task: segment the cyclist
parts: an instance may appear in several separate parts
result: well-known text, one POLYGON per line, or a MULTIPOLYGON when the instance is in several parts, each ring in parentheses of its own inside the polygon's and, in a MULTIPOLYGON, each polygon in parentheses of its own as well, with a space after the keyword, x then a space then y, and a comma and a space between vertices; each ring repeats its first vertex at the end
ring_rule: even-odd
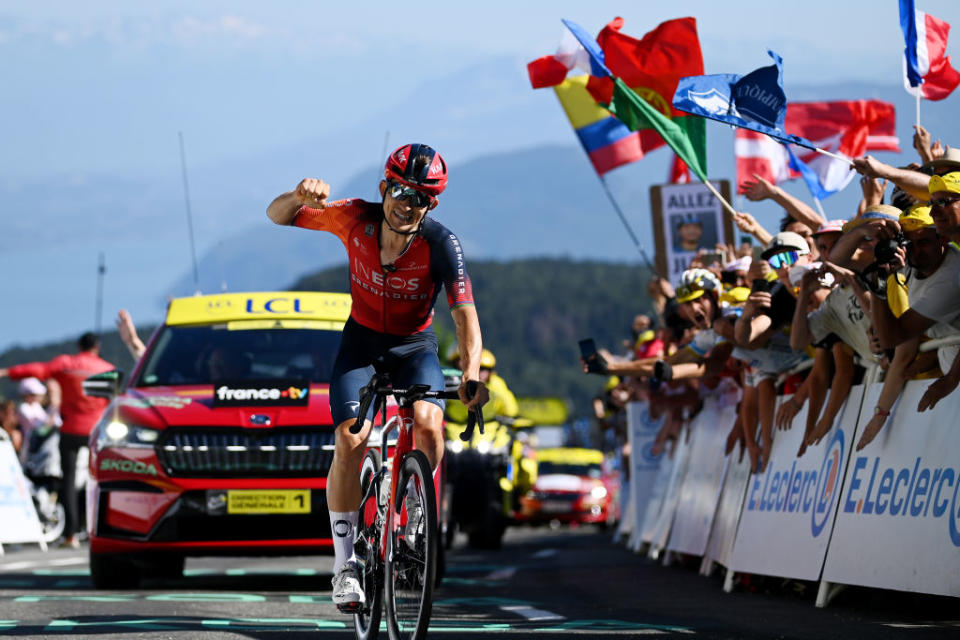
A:
MULTIPOLYGON (((330 385, 330 404, 336 431, 335 453, 328 478, 327 493, 335 555, 332 599, 342 612, 353 613, 365 602, 353 550, 361 495, 359 473, 369 431, 366 427, 356 436, 348 431, 358 417, 360 391, 377 369, 388 372, 398 388, 427 383, 432 389, 444 389, 444 380, 437 353, 437 338, 431 327, 434 307, 441 285, 445 288, 456 329, 463 373, 458 395, 468 407, 481 406, 489 396, 478 376, 483 342, 460 242, 454 234, 426 214, 438 205, 438 196, 448 184, 447 165, 439 153, 425 144, 407 144, 393 151, 386 160, 384 177, 379 186, 382 202, 376 204, 357 199, 329 201, 330 185, 319 179, 305 178, 293 190, 277 197, 268 207, 267 215, 274 223, 335 233, 348 251, 352 300, 350 319, 345 326, 330 385), (478 390, 471 399, 466 391, 468 381, 478 381, 478 390)), ((443 454, 443 400, 423 400, 414 404, 414 441, 435 470, 443 454)), ((362 418, 368 426, 374 410, 362 418)))

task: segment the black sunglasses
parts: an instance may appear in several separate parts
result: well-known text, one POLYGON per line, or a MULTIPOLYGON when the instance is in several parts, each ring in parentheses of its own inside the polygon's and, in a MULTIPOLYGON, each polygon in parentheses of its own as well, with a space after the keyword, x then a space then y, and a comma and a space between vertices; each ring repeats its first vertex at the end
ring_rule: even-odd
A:
POLYGON ((390 181, 387 186, 387 192, 393 198, 397 200, 408 200, 412 206, 420 208, 428 206, 432 201, 432 196, 401 183, 390 181))

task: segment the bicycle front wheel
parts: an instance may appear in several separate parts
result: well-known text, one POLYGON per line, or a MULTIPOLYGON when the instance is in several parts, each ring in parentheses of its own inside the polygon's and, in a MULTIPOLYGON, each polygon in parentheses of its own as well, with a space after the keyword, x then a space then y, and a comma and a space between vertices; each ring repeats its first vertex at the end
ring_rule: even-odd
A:
MULTIPOLYGON (((383 595, 382 586, 384 569, 380 554, 380 544, 382 532, 382 520, 378 503, 379 487, 374 487, 372 495, 361 504, 357 534, 354 548, 358 561, 362 586, 366 599, 366 604, 358 613, 354 614, 354 627, 357 640, 376 640, 379 631, 383 595)), ((372 449, 366 452, 361 469, 361 490, 365 496, 382 464, 379 451, 372 449)))
POLYGON ((431 469, 425 455, 419 451, 412 451, 405 456, 397 479, 395 508, 388 515, 388 542, 385 583, 385 594, 388 630, 391 640, 417 640, 425 637, 429 626, 437 567, 437 548, 439 534, 435 491, 431 469))

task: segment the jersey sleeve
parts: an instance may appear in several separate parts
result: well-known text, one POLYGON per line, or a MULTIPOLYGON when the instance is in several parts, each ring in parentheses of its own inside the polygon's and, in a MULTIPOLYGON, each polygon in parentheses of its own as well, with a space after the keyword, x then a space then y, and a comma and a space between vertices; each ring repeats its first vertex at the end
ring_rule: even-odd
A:
POLYGON ((439 281, 443 283, 447 296, 449 306, 451 310, 462 306, 474 304, 471 282, 467 273, 462 247, 458 238, 452 233, 447 233, 440 244, 440 250, 437 256, 436 269, 439 281))
POLYGON ((305 205, 301 206, 298 210, 294 219, 294 226, 306 229, 325 231, 335 234, 346 245, 348 241, 349 232, 356 220, 364 211, 364 202, 357 199, 346 199, 328 203, 326 207, 321 209, 312 208, 305 205))
POLYGON ((8 370, 8 377, 13 380, 18 380, 30 377, 34 377, 40 380, 45 380, 49 379, 64 368, 62 356, 60 356, 49 362, 35 362, 11 366, 8 370))

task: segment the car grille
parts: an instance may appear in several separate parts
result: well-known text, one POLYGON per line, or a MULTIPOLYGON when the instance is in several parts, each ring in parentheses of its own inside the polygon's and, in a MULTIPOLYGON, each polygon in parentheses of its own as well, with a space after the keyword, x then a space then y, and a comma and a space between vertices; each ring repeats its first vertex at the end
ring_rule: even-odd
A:
POLYGON ((263 429, 231 429, 181 428, 168 430, 157 445, 158 456, 168 475, 184 477, 232 477, 240 475, 247 477, 291 477, 296 476, 325 477, 332 462, 334 450, 334 431, 328 427, 318 427, 305 430, 283 428, 263 429))

